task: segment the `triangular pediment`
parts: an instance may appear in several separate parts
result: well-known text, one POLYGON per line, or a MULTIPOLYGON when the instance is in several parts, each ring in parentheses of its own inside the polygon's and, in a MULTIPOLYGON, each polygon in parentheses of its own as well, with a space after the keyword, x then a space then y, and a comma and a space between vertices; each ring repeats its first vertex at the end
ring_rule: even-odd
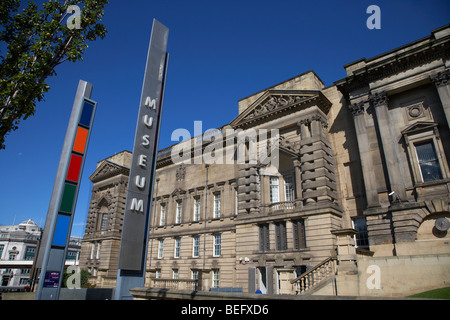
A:
POLYGON ((182 195, 186 193, 186 191, 181 188, 175 188, 171 195, 174 196, 178 196, 182 195))
POLYGON ((400 132, 404 135, 409 135, 425 131, 435 130, 433 129, 438 126, 438 124, 434 122, 428 121, 418 121, 408 126, 403 130, 400 132))
POLYGON ((116 163, 108 160, 104 160, 97 168, 94 172, 89 178, 93 183, 98 182, 105 179, 113 177, 120 174, 128 175, 129 173, 129 168, 125 166, 116 163))
POLYGON ((319 90, 276 90, 272 89, 267 91, 263 94, 236 118, 229 124, 233 127, 237 127, 271 118, 275 114, 290 111, 288 110, 306 108, 312 105, 316 105, 326 114, 328 113, 331 103, 319 90))

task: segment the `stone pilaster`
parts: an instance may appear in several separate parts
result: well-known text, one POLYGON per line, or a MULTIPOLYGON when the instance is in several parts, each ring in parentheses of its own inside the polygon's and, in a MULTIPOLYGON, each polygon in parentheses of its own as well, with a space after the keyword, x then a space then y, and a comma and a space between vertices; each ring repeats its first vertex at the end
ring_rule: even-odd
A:
POLYGON ((450 127, 450 73, 450 69, 440 72, 435 75, 431 76, 431 80, 435 85, 437 90, 444 110, 446 117, 448 126, 450 127))
POLYGON ((406 200, 406 195, 405 182, 402 175, 402 171, 399 165, 403 162, 399 158, 399 138, 394 131, 396 127, 391 122, 388 109, 388 98, 386 92, 382 92, 369 96, 369 100, 375 109, 379 130, 379 132, 383 148, 384 156, 389 178, 390 187, 402 200, 406 200))
POLYGON ((298 199, 302 199, 302 192, 301 173, 301 162, 298 160, 294 160, 293 163, 294 164, 295 176, 296 195, 296 200, 298 199))
POLYGON ((363 173, 364 185, 366 193, 366 198, 368 207, 375 207, 380 205, 378 196, 376 179, 370 147, 369 141, 366 128, 365 118, 365 106, 366 102, 361 101, 361 102, 350 104, 349 108, 353 116, 361 162, 362 171, 363 173))

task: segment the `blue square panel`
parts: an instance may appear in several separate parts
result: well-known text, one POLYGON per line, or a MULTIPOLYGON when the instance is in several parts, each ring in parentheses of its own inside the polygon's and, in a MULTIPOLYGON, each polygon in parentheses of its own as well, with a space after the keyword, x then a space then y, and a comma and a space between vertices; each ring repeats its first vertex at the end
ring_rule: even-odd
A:
POLYGON ((59 214, 57 218, 57 221, 54 233, 52 245, 57 246, 65 246, 69 231, 70 220, 70 216, 63 215, 59 214))
POLYGON ((80 124, 86 127, 89 127, 91 122, 91 118, 93 113, 94 105, 86 101, 85 100, 79 123, 80 124))

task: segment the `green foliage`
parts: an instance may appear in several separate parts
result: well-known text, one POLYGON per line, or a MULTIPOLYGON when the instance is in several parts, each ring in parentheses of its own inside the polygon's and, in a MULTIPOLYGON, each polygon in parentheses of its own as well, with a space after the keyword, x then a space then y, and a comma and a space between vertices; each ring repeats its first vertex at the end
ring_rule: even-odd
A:
POLYGON ((29 0, 27 5, 19 14, 21 0, 0 0, 0 49, 6 44, 6 54, 0 50, 0 150, 5 148, 5 137, 9 132, 17 129, 21 119, 26 119, 34 114, 36 103, 43 100, 45 94, 51 88, 45 83, 48 77, 56 75, 55 67, 66 61, 75 62, 81 60, 84 53, 88 46, 86 41, 95 41, 99 36, 102 40, 106 35, 107 31, 101 21, 104 14, 103 9, 109 0, 67 0, 63 1, 51 0, 43 4, 41 8, 35 3, 29 0), (80 29, 66 27, 66 20, 73 13, 66 10, 71 5, 77 5, 81 8, 80 17, 80 29))

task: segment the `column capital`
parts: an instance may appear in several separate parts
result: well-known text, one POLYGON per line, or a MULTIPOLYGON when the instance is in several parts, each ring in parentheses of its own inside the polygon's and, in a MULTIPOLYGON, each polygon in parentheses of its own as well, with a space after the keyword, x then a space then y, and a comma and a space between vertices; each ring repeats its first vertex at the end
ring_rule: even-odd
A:
POLYGON ((364 114, 365 110, 365 105, 364 107, 365 102, 363 101, 359 101, 361 102, 354 103, 349 105, 348 108, 349 108, 351 112, 353 117, 355 117, 359 115, 364 114))
POLYGON ((388 99, 386 91, 383 91, 378 93, 372 94, 369 95, 369 102, 375 107, 376 107, 389 104, 388 103, 388 99))
POLYGON ((449 84, 450 74, 450 69, 446 69, 448 70, 445 70, 436 74, 431 75, 430 78, 431 80, 437 87, 444 86, 449 84))
POLYGON ((305 125, 309 125, 311 123, 311 119, 309 118, 305 118, 297 122, 297 126, 305 125))

